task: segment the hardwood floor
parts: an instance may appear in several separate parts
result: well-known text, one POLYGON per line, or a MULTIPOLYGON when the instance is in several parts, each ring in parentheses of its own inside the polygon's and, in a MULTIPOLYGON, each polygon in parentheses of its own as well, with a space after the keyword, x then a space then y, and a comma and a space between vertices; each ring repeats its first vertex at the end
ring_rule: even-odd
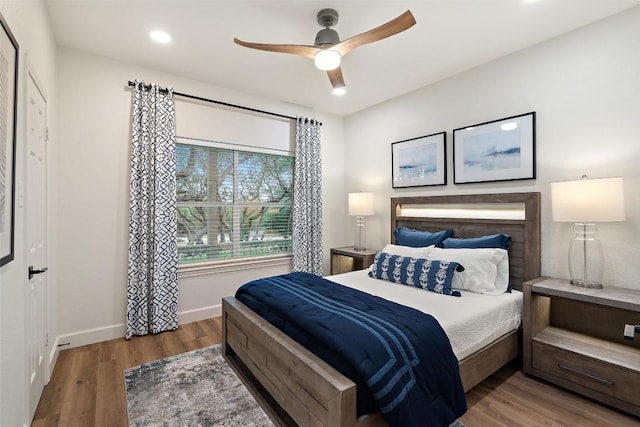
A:
POLYGON ((127 412, 125 399, 123 370, 145 363, 221 342, 221 317, 182 325, 175 331, 133 338, 131 340, 119 339, 61 351, 50 382, 45 388, 34 416, 32 427, 57 426, 71 427, 98 426, 127 426, 127 412))
MULTIPOLYGON (((127 415, 123 375, 124 369, 176 354, 215 344, 221 342, 221 318, 215 318, 183 325, 176 331, 141 337, 135 337, 131 340, 119 339, 77 348, 61 351, 50 382, 45 388, 32 423, 32 427, 57 426, 127 426, 127 415)), ((524 375, 518 366, 508 365, 467 393, 469 410, 461 419, 468 427, 567 426, 640 426, 640 420, 544 382, 524 375)))
POLYGON ((640 426, 640 420, 632 416, 551 384, 525 375, 520 366, 513 363, 504 367, 466 393, 468 406, 467 412, 460 420, 470 427, 523 427, 540 426, 605 427, 640 426))

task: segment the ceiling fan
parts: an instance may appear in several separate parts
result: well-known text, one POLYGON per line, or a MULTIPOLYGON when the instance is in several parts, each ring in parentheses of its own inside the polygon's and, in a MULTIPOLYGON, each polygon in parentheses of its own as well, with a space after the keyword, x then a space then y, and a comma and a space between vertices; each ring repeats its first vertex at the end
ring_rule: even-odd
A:
POLYGON ((416 23, 413 14, 408 10, 396 18, 378 27, 345 40, 341 41, 337 32, 331 28, 338 23, 338 11, 328 8, 319 11, 317 15, 318 24, 324 28, 317 33, 314 45, 276 44, 267 44, 247 42, 234 38, 236 44, 250 48, 267 51, 294 54, 313 59, 317 68, 327 71, 328 76, 335 94, 344 94, 346 87, 340 66, 341 57, 358 47, 389 37, 408 29, 416 23))

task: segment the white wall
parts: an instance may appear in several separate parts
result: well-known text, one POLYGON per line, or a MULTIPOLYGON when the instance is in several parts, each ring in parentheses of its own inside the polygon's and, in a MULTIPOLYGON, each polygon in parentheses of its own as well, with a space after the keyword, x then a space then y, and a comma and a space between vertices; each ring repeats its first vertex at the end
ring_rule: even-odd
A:
POLYGON ((624 176, 627 219, 624 223, 601 224, 598 229, 605 253, 605 284, 639 289, 640 228, 640 126, 640 6, 629 11, 495 61, 348 117, 345 122, 346 191, 368 190, 376 193, 376 216, 367 218, 370 247, 382 247, 390 239, 389 198, 398 196, 534 191, 542 192, 542 274, 568 278, 567 254, 572 224, 551 222, 550 182, 577 179, 583 174, 593 177, 624 176), (452 129, 523 113, 537 111, 537 179, 511 182, 453 185, 452 148, 452 129), (448 159, 448 186, 392 190, 391 185, 391 142, 442 131, 447 131, 448 159))
MULTIPOLYGON (((137 78, 173 87, 176 91, 293 116, 306 115, 323 121, 322 134, 324 172, 323 187, 343 194, 343 119, 292 105, 197 82, 74 50, 58 47, 59 130, 60 135, 50 179, 52 183, 50 227, 53 231, 51 242, 52 270, 56 270, 57 302, 60 311, 58 334, 61 343, 69 343, 74 346, 124 335, 127 274, 129 191, 129 164, 131 93, 126 87, 128 81, 137 78)), ((221 297, 233 294, 240 285, 254 278, 291 271, 289 266, 280 266, 180 278, 179 310, 182 321, 190 321, 220 314, 221 297)), ((343 202, 326 189, 324 199, 325 219, 344 211, 343 202)), ((343 233, 341 227, 330 224, 323 239, 326 247, 333 246, 343 233)), ((208 122, 202 124, 201 132, 206 135, 211 130, 208 122)), ((177 116, 178 134, 182 133, 183 124, 177 116)), ((270 137, 271 130, 262 131, 264 139, 270 137)), ((248 132, 247 138, 255 137, 255 132, 248 132)), ((328 272, 328 252, 325 256, 328 272)))
MULTIPOLYGON (((16 426, 25 425, 30 422, 27 415, 27 386, 28 376, 25 355, 25 294, 27 280, 25 258, 25 213, 23 207, 15 207, 15 259, 0 269, 0 426, 16 426)), ((55 46, 44 5, 38 1, 0 1, 0 10, 19 45, 20 51, 18 93, 16 180, 19 188, 25 181, 25 112, 26 57, 48 96, 49 106, 55 101, 55 46)), ((50 122, 50 145, 56 145, 55 109, 49 108, 48 115, 50 122)))

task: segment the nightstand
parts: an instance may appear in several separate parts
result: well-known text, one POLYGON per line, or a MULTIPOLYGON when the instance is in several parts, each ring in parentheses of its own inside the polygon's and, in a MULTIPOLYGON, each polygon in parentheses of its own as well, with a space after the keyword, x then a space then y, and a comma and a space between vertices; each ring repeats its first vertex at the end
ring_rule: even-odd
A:
POLYGON ((640 325, 640 291, 610 287, 602 289, 587 289, 571 285, 568 281, 543 277, 524 283, 523 320, 523 368, 525 372, 636 415, 640 417, 640 334, 632 341, 623 339, 625 324, 640 325))
POLYGON ((364 269, 369 267, 373 262, 375 255, 378 251, 367 249, 362 251, 360 250, 355 250, 353 246, 348 247, 332 248, 330 251, 330 266, 331 274, 337 274, 364 269))

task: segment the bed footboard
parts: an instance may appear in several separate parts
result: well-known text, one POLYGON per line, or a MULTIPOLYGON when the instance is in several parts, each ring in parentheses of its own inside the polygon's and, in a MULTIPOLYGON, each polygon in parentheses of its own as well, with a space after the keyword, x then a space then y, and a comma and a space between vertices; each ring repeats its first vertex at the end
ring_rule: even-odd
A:
MULTIPOLYGON (((280 408, 268 408, 271 415, 283 409, 296 424, 306 426, 356 426, 356 387, 354 383, 300 345, 292 340, 234 298, 227 297, 222 300, 223 316, 223 353, 232 366, 240 362, 266 391, 280 408)), ((242 374, 241 368, 239 373, 245 381, 253 382, 252 378, 242 374)))
POLYGON ((505 335, 482 349, 459 362, 461 378, 465 392, 469 390, 506 364, 517 357, 520 353, 519 331, 515 330, 510 333, 505 335))

